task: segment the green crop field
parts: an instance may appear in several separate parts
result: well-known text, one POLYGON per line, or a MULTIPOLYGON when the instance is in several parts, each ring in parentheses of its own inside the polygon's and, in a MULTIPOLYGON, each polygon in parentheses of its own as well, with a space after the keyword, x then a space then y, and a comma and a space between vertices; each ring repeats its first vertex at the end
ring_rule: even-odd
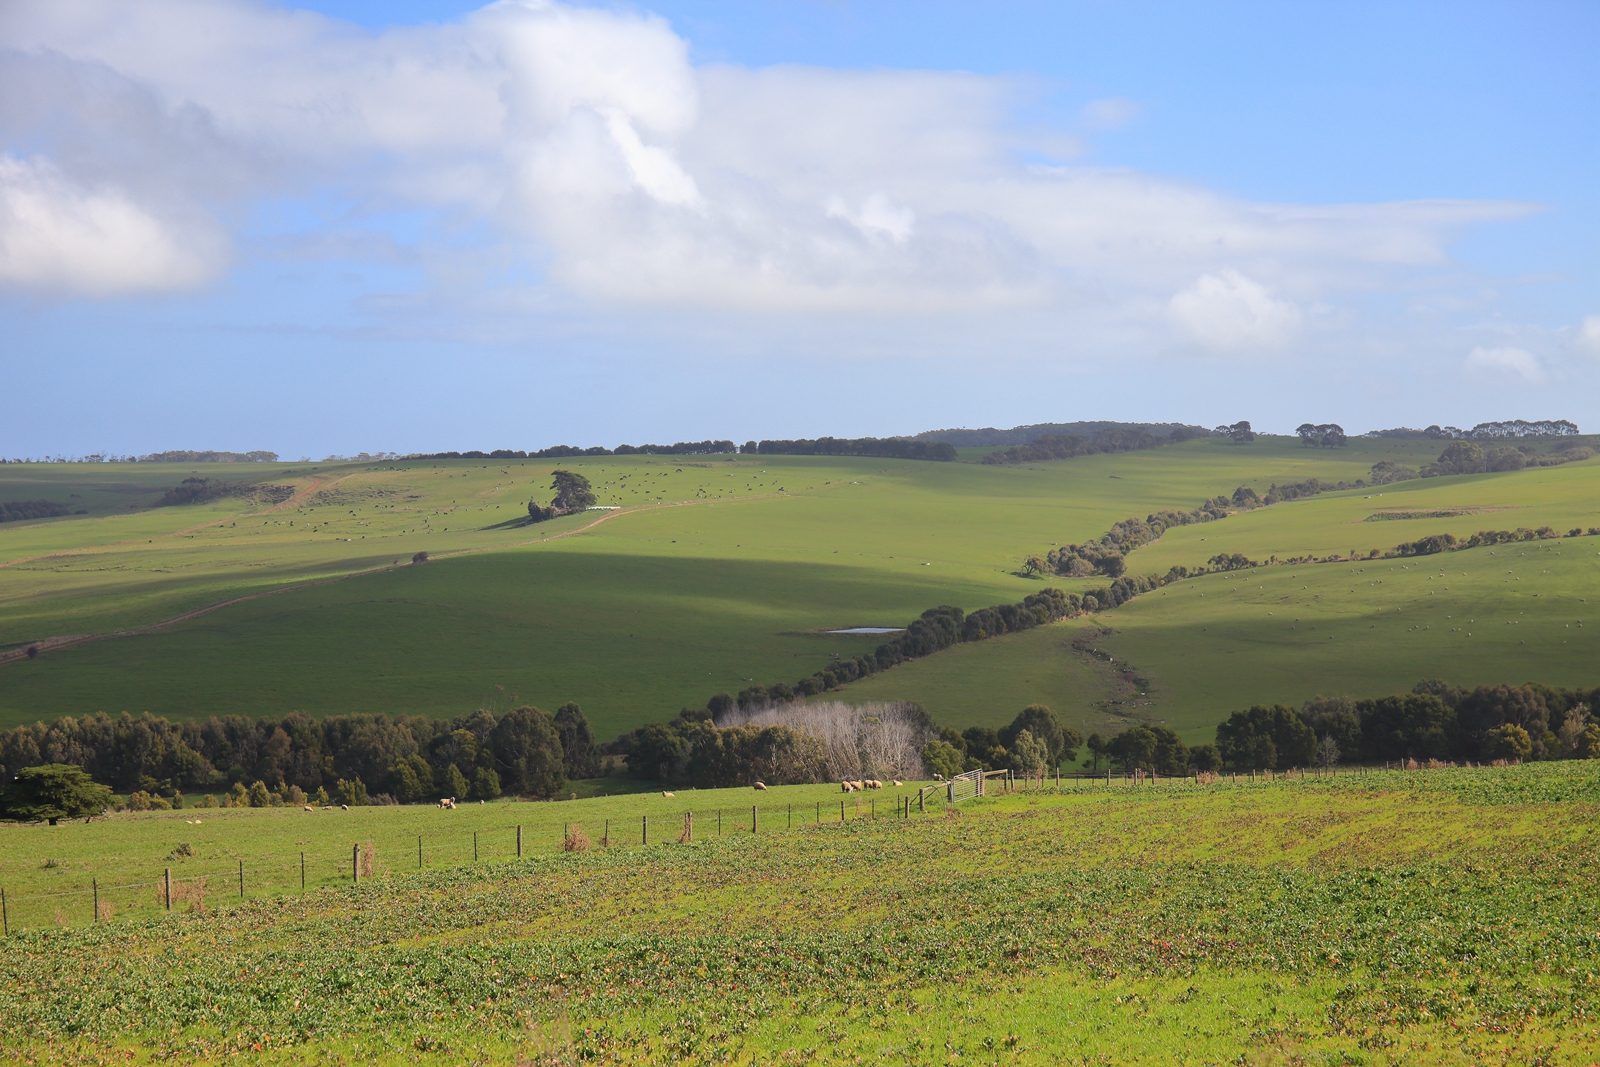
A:
POLYGON ((750 790, 459 809, 185 811, 0 830, 0 877, 29 908, 53 878, 58 889, 94 873, 114 881, 173 866, 188 890, 169 914, 147 883, 95 924, 78 896, 59 896, 62 915, 22 914, 0 950, 0 1045, 15 1062, 464 1063, 893 1063, 1588 1064, 1600 1053, 1594 1002, 1600 926, 1600 765, 1587 761, 1494 769, 1353 773, 1327 778, 1069 784, 900 817, 830 819, 789 830, 778 812, 839 798, 804 786, 764 794, 761 832, 709 832, 707 812, 749 803, 750 790), (252 872, 290 864, 299 848, 326 851, 377 840, 374 872, 360 884, 276 885, 230 900, 235 859, 252 872), (578 822, 594 838, 607 815, 635 829, 645 805, 668 833, 644 846, 631 836, 585 852, 508 857, 507 827, 578 822), (415 834, 458 843, 422 873, 411 868, 415 834), (460 843, 476 828, 496 851, 473 864, 460 843), (676 840, 683 810, 697 811, 693 843, 676 840), (213 881, 197 896, 193 875, 214 868, 213 881))
MULTIPOLYGON (((1160 508, 1188 509, 1235 486, 1359 478, 1380 458, 1417 466, 1437 455, 1438 442, 1354 439, 1348 448, 1318 451, 1278 437, 1238 447, 1215 437, 1147 451, 1008 467, 961 463, 802 457, 585 457, 562 461, 442 461, 317 465, 7 465, 0 468, 0 499, 47 498, 85 507, 86 515, 0 525, 0 725, 102 710, 170 715, 374 712, 461 715, 483 704, 579 702, 603 738, 752 683, 790 682, 882 640, 824 632, 852 626, 899 626, 938 603, 970 609, 1019 600, 1042 585, 1018 574, 1023 559, 1160 508), (295 498, 274 506, 237 499, 153 509, 160 491, 191 475, 291 487, 295 498), (586 473, 606 511, 523 525, 527 500, 549 498, 549 471, 564 466, 586 473), (30 660, 18 653, 36 641, 44 653, 30 660)), ((1535 548, 1551 561, 1496 588, 1487 578, 1504 557, 1477 550, 1440 557, 1475 591, 1460 612, 1500 621, 1539 602, 1524 626, 1475 631, 1471 648, 1448 639, 1456 610, 1415 616, 1432 630, 1411 631, 1399 571, 1377 562, 1357 576, 1332 565, 1261 568, 1252 601, 1240 576, 1183 582, 1096 617, 954 649, 849 686, 846 699, 917 699, 943 724, 1004 723, 1025 703, 1043 701, 1085 727, 1151 717, 1198 737, 1228 708, 1267 699, 1298 701, 1316 691, 1386 692, 1436 674, 1458 681, 1586 681, 1591 660, 1575 628, 1597 542, 1583 537, 1535 548), (1083 652, 1089 645, 1115 658, 1115 666, 1083 652)), ((1515 473, 1436 479, 1317 496, 1174 531, 1128 557, 1134 573, 1158 573, 1232 551, 1260 560, 1384 547, 1428 533, 1543 525, 1600 526, 1600 460, 1515 473)), ((1089 589, 1103 580, 1050 580, 1064 589, 1089 589)))

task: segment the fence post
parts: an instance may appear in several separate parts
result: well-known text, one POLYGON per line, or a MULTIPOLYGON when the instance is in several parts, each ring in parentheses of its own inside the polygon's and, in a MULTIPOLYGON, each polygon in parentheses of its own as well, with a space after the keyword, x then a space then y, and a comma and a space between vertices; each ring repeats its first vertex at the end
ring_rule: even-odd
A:
POLYGON ((870 818, 875 821, 875 798, 872 798, 869 802, 870 818))
POLYGON ((644 814, 641 818, 641 844, 648 844, 648 816, 644 814))
POLYGON ((300 854, 300 878, 302 891, 304 891, 306 886, 305 865, 305 855, 303 851, 300 854))
POLYGON ((171 911, 171 883, 170 868, 166 868, 164 874, 164 893, 165 907, 167 911, 171 911))
POLYGON ((3 929, 3 935, 9 938, 9 927, 8 912, 6 904, 4 890, 0 887, 0 929, 3 929))
POLYGON ((239 890, 241 899, 245 897, 244 876, 244 868, 243 861, 239 860, 239 890))
POLYGON ((692 811, 685 814, 685 827, 687 843, 693 844, 693 817, 692 811))
POLYGON ((359 884, 359 856, 360 846, 357 844, 352 847, 352 862, 353 884, 359 884))
POLYGON ((918 800, 920 813, 925 813, 925 800, 926 794, 925 790, 919 790, 918 800))
POLYGON ((816 819, 816 823, 820 826, 820 802, 821 801, 817 802, 816 819))
POLYGON ((841 798, 840 805, 840 820, 842 826, 846 820, 845 802, 841 798))
POLYGON ((479 858, 478 837, 478 832, 474 830, 473 838, 474 862, 477 862, 479 858))
POLYGON ((756 834, 757 830, 758 809, 757 805, 752 805, 752 834, 756 834))
POLYGON ((793 818, 792 803, 788 805, 788 823, 787 828, 792 830, 793 822, 793 818))
POLYGON ((520 858, 523 856, 523 826, 519 823, 516 829, 517 857, 520 858))
POLYGON ((422 835, 418 835, 417 847, 418 869, 423 869, 423 840, 422 835))
POLYGON ((721 809, 718 809, 717 814, 717 830, 718 836, 721 836, 723 832, 723 813, 721 809))
POLYGON ((97 879, 92 879, 94 914, 94 920, 97 924, 100 920, 100 914, 98 906, 98 890, 97 879))

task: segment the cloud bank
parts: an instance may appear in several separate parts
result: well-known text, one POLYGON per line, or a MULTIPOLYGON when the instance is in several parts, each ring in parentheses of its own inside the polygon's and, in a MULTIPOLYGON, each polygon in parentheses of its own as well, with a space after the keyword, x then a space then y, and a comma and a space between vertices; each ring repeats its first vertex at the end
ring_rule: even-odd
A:
MULTIPOLYGON (((532 0, 501 0, 453 24, 369 32, 322 16, 238 0, 11 1, 0 12, 0 290, 105 297, 180 291, 212 283, 247 251, 242 220, 260 203, 339 198, 351 218, 420 210, 443 232, 473 232, 495 249, 540 265, 539 282, 597 306, 894 316, 1038 312, 1135 324, 1166 343, 1220 353, 1282 350, 1307 333, 1314 303, 1400 284, 1450 264, 1445 245, 1462 227, 1526 214, 1526 204, 1442 200, 1356 206, 1256 203, 1130 169, 1043 165, 1011 118, 1025 88, 1010 79, 955 73, 691 65, 686 42, 658 17, 532 0)), ((1087 125, 1106 130, 1138 119, 1137 102, 1108 98, 1084 109, 1087 125)), ((1514 359, 1473 354, 1474 365, 1516 369, 1514 359)))

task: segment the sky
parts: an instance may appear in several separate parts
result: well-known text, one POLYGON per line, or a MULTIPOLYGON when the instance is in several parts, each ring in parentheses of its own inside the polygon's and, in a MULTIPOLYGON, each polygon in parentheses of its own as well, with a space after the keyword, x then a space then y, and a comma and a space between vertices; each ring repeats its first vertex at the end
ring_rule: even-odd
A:
POLYGON ((1600 4, 1589 1, 1508 3, 918 2, 668 0, 652 4, 326 0, 299 6, 242 0, 9 0, 0 10, 0 368, 6 384, 0 455, 271 449, 287 457, 802 436, 885 436, 941 428, 1100 419, 1232 423, 1285 433, 1304 421, 1367 429, 1563 417, 1600 432, 1600 4))

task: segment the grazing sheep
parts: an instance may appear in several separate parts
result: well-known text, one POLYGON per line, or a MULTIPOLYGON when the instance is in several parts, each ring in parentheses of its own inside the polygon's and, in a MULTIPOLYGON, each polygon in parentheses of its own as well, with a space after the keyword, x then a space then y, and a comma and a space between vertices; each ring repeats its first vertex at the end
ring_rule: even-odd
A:
POLYGON ((758 781, 754 783, 753 789, 757 791, 767 791, 767 786, 762 782, 758 781))
POLYGON ((866 787, 863 780, 856 780, 851 783, 854 791, 864 791, 866 787))
POLYGON ((663 791, 661 795, 665 798, 674 798, 674 793, 667 791, 663 791))
POLYGON ((346 804, 341 804, 340 806, 341 810, 345 811, 349 811, 349 806, 346 804))
POLYGON ((853 784, 847 780, 841 782, 841 791, 847 793, 853 791, 853 784))
POLYGON ((314 810, 313 806, 309 805, 304 805, 304 810, 309 812, 314 810))
POLYGON ((902 780, 895 779, 892 783, 894 787, 900 787, 904 784, 902 780))
POLYGON ((941 775, 943 774, 936 773, 934 777, 936 781, 940 782, 944 782, 945 778, 941 775))
POLYGON ((456 806, 456 799, 452 797, 453 798, 441 798, 439 801, 439 805, 440 809, 448 809, 453 810, 456 806))
POLYGON ((866 780, 864 784, 867 789, 877 790, 883 788, 883 783, 879 780, 866 780))

